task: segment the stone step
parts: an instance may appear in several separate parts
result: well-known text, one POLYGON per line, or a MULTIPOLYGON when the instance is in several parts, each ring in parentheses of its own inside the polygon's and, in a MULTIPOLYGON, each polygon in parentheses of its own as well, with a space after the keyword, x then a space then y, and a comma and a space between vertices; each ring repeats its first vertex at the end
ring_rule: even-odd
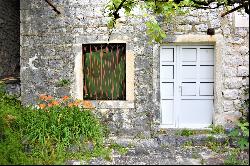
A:
POLYGON ((208 142, 221 143, 223 144, 227 142, 228 138, 228 136, 224 134, 218 134, 214 135, 208 134, 198 134, 200 135, 185 136, 167 135, 160 135, 155 138, 157 141, 159 145, 169 145, 178 146, 186 144, 191 144, 194 146, 202 146, 207 144, 208 142))
POLYGON ((138 146, 148 147, 155 148, 161 146, 183 146, 181 145, 189 144, 193 146, 203 146, 208 144, 209 142, 225 144, 229 140, 228 136, 225 134, 200 134, 188 136, 183 136, 171 134, 162 134, 160 135, 154 137, 154 138, 145 139, 141 139, 121 138, 113 138, 109 139, 116 143, 126 147, 131 145, 138 146))
MULTIPOLYGON (((215 154, 209 149, 205 147, 199 146, 190 146, 189 148, 185 148, 181 146, 177 146, 173 143, 171 141, 166 141, 168 136, 161 135, 160 137, 147 139, 142 139, 120 138, 114 138, 107 140, 107 144, 116 143, 124 147, 128 147, 127 153, 122 155, 116 150, 113 151, 111 156, 111 161, 107 161, 101 158, 95 158, 90 160, 92 161, 80 163, 80 161, 70 161, 66 164, 71 165, 79 165, 83 164, 94 165, 202 165, 202 159, 209 158, 215 154), (171 143, 166 144, 167 142, 171 142, 171 143)), ((178 142, 178 139, 174 140, 178 142)), ((220 164, 222 163, 220 160, 220 164)), ((178 138, 178 136, 175 137, 178 138)))

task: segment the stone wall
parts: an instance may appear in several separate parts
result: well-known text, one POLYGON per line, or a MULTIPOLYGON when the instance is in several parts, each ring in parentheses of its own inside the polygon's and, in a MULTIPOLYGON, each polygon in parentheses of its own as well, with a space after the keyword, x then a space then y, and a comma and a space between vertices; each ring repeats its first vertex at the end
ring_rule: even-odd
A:
MULTIPOLYGON (((66 95, 76 96, 77 82, 75 75, 77 69, 76 62, 77 55, 81 54, 81 44, 93 43, 108 42, 109 34, 107 27, 107 22, 108 18, 103 16, 101 10, 106 4, 107 0, 53 0, 53 2, 61 13, 60 15, 56 14, 43 0, 21 0, 21 78, 22 100, 24 104, 30 104, 35 103, 39 94, 47 94, 59 97, 66 95), (72 84, 62 87, 57 87, 58 82, 65 79, 70 80, 72 84)), ((147 42, 148 38, 145 33, 145 19, 141 18, 131 18, 122 16, 117 26, 110 36, 110 41, 122 41, 127 44, 127 51, 133 52, 135 58, 134 67, 134 93, 134 107, 128 107, 124 106, 122 107, 105 107, 96 111, 111 130, 111 135, 143 136, 149 136, 153 131, 159 127, 160 119, 159 64, 159 45, 150 46, 147 42)), ((223 94, 220 106, 216 113, 215 124, 226 124, 226 118, 236 117, 240 114, 238 108, 241 97, 242 86, 248 84, 248 48, 249 28, 235 28, 233 25, 233 15, 229 15, 224 18, 219 18, 219 11, 207 11, 197 10, 184 18, 174 19, 180 21, 167 25, 163 25, 166 30, 168 36, 165 42, 174 42, 178 36, 189 34, 194 34, 203 36, 207 36, 206 31, 208 27, 215 28, 217 34, 221 35, 223 45, 222 62, 222 87, 219 93, 223 94)))
POLYGON ((19 7, 20 3, 19 0, 0 0, 0 78, 3 77, 12 75, 19 76, 20 68, 19 64, 20 62, 20 30, 20 26, 19 7))

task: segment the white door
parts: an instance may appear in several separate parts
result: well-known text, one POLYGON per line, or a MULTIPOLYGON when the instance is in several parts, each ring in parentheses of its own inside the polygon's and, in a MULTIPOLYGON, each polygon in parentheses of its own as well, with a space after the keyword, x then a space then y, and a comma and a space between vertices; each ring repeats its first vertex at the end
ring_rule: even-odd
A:
POLYGON ((214 105, 213 106, 214 92, 214 50, 213 46, 162 46, 160 50, 160 83, 161 105, 161 127, 172 128, 202 128, 207 127, 212 124, 212 117, 214 105))

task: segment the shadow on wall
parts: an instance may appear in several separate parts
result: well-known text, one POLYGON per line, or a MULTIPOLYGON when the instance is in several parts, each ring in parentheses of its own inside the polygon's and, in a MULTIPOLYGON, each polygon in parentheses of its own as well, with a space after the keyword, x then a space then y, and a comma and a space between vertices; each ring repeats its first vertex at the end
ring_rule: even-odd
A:
POLYGON ((0 80, 8 77, 12 77, 19 78, 20 72, 20 0, 0 0, 0 80))
POLYGON ((20 0, 0 0, 0 83, 5 83, 7 92, 12 95, 16 95, 18 98, 20 95, 20 0))

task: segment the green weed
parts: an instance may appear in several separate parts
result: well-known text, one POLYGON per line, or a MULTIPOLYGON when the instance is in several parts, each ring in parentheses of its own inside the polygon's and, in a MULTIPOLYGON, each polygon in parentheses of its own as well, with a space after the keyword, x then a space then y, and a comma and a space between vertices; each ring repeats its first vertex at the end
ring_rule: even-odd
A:
POLYGON ((242 159, 241 160, 239 156, 240 152, 240 149, 236 149, 238 148, 234 149, 230 151, 229 150, 229 155, 227 157, 224 161, 224 164, 227 165, 249 165, 249 161, 242 159))
POLYGON ((224 134, 225 132, 225 128, 221 125, 210 125, 210 128, 213 129, 209 132, 212 134, 224 134))
POLYGON ((58 87, 62 87, 69 86, 71 82, 70 80, 66 79, 62 79, 58 81, 56 85, 58 87))
POLYGON ((194 135, 194 131, 192 130, 186 129, 182 129, 182 130, 177 132, 176 135, 186 136, 187 137, 193 135, 194 135))
POLYGON ((128 151, 128 148, 123 146, 116 143, 112 143, 110 146, 110 148, 111 148, 118 151, 121 155, 125 155, 128 151))
POLYGON ((237 125, 229 134, 230 139, 236 142, 237 142, 237 144, 241 150, 249 149, 249 122, 245 121, 239 121, 237 124, 237 125))
POLYGON ((191 142, 193 141, 187 141, 181 146, 185 149, 189 149, 192 148, 193 143, 191 142))

